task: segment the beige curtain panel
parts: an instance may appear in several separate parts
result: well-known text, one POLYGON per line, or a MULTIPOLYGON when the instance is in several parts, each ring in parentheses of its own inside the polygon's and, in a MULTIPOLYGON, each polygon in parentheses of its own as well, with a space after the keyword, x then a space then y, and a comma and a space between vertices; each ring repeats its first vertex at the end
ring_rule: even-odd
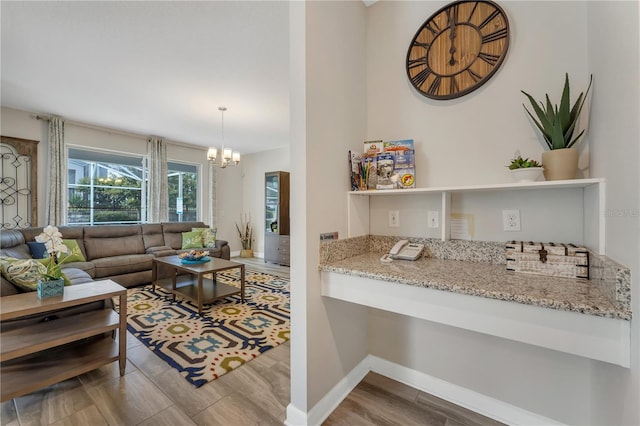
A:
POLYGON ((47 197, 46 224, 59 226, 67 223, 66 211, 67 209, 66 202, 67 198, 66 181, 67 160, 66 156, 64 130, 64 120, 59 117, 49 117, 48 132, 49 175, 47 186, 48 193, 47 197))
POLYGON ((155 223, 168 221, 168 186, 167 175, 168 173, 167 164, 166 143, 160 138, 151 136, 148 141, 149 173, 148 210, 148 220, 155 223))

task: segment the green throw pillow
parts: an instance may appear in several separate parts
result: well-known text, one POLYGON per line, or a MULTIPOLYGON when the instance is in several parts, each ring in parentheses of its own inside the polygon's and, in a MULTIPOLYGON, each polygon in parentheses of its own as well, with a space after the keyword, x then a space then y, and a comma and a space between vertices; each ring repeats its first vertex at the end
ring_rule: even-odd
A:
POLYGON ((62 253, 60 256, 59 261, 64 263, 77 262, 87 262, 76 240, 63 239, 63 243, 68 249, 68 253, 62 253))
POLYGON ((46 272, 46 267, 41 263, 34 259, 20 259, 4 257, 0 257, 0 262, 2 270, 2 275, 18 287, 24 291, 37 291, 37 283, 46 272))
POLYGON ((201 236, 203 244, 203 247, 210 248, 215 248, 216 244, 216 230, 211 228, 192 228, 192 231, 197 231, 201 232, 201 236))
POLYGON ((189 232, 182 232, 182 249, 199 248, 203 248, 202 235, 200 231, 193 231, 189 232))

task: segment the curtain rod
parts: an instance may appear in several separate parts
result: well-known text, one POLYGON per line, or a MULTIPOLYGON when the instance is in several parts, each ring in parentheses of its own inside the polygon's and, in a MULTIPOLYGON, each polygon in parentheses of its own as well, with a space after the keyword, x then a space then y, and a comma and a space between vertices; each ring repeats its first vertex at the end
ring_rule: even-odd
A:
MULTIPOLYGON (((125 136, 140 138, 146 140, 150 137, 157 137, 170 144, 177 146, 184 147, 196 150, 207 150, 207 147, 191 144, 184 142, 174 141, 155 135, 143 135, 131 132, 104 127, 65 119, 65 123, 67 124, 105 132, 125 136)), ((47 121, 56 116, 41 114, 31 114, 30 118, 38 120, 47 121)))

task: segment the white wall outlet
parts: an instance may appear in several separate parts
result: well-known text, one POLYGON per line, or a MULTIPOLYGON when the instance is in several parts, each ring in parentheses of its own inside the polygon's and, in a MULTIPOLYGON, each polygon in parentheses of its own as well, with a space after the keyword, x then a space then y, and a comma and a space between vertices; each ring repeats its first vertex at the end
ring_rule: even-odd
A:
POLYGON ((503 231, 521 231, 520 211, 516 209, 514 210, 503 210, 503 231))
POLYGON ((389 212, 389 227, 399 227, 400 225, 399 212, 398 210, 392 210, 390 211, 389 212))
POLYGON ((428 211, 428 227, 431 228, 438 228, 439 226, 439 216, 438 211, 428 211))

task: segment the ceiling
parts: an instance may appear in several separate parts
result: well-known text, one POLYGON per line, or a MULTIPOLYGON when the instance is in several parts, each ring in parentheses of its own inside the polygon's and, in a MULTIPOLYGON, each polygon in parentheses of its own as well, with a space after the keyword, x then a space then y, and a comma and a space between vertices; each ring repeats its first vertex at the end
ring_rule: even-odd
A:
POLYGON ((289 145, 289 125, 288 3, 284 1, 155 1, 57 2, 1 1, 1 106, 39 113, 59 115, 69 120, 146 135, 156 135, 169 140, 203 146, 219 146, 221 139, 221 114, 217 107, 225 105, 224 130, 225 145, 246 154, 289 145))

